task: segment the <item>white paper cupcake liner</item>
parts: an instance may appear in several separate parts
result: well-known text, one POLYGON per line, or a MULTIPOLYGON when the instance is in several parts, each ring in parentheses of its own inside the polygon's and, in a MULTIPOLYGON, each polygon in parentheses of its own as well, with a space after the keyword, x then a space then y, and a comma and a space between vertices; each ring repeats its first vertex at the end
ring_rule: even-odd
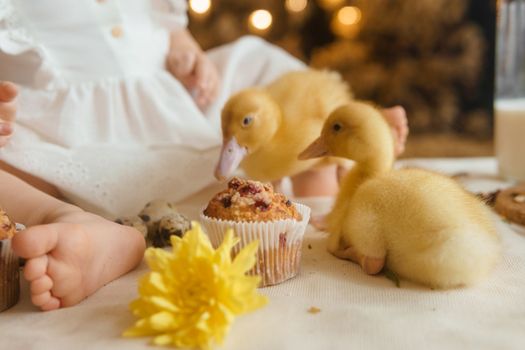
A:
POLYGON ((261 276, 261 287, 278 284, 293 277, 298 273, 300 265, 302 243, 307 224, 310 216, 310 207, 297 203, 293 203, 302 217, 301 221, 290 219, 267 222, 252 222, 223 220, 209 217, 203 214, 204 208, 201 212, 200 218, 213 246, 217 248, 222 242, 227 229, 232 227, 236 236, 240 237, 240 242, 233 249, 234 257, 245 246, 255 240, 259 241, 256 266, 249 273, 261 276))
POLYGON ((3 240, 0 240, 0 312, 1 312, 11 307, 17 303, 20 295, 19 276, 19 259, 14 253, 11 248, 11 239, 7 239, 3 240))

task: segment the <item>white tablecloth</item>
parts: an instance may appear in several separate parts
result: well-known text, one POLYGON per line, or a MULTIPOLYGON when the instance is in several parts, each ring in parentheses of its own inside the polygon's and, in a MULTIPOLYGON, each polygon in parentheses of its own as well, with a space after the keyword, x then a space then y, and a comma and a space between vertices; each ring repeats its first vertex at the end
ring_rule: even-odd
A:
MULTIPOLYGON (((489 279, 474 287, 445 291, 435 291, 402 281, 399 289, 383 276, 368 277, 354 264, 334 258, 325 251, 325 235, 309 227, 303 247, 303 259, 300 274, 294 279, 280 285, 260 290, 271 299, 265 308, 237 319, 222 349, 234 350, 327 349, 525 349, 525 234, 512 230, 498 219, 498 225, 504 247, 503 259, 489 279), (316 314, 306 312, 312 305, 322 310, 316 314)), ((23 282, 23 291, 18 305, 0 315, 0 349, 149 349, 148 338, 122 339, 119 334, 135 321, 126 305, 136 297, 137 278, 146 272, 144 264, 135 271, 109 284, 77 306, 46 313, 38 311, 29 303, 27 285, 23 282)), ((459 178, 472 191, 485 191, 506 185, 495 177, 496 167, 493 158, 467 159, 409 160, 400 164, 424 167, 452 174, 465 171, 467 175, 459 178)), ((181 204, 182 211, 195 217, 198 210, 219 187, 208 189, 181 204)), ((327 210, 329 203, 323 200, 309 201, 315 213, 327 210)))

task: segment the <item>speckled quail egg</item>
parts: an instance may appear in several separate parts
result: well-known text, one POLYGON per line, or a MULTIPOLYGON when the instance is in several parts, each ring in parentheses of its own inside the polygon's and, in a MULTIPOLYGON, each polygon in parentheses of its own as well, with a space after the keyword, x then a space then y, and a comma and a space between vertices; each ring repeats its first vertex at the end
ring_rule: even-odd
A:
POLYGON ((157 230, 152 234, 148 234, 148 240, 150 244, 156 247, 162 247, 166 246, 171 245, 170 238, 173 234, 180 237, 187 231, 191 228, 191 221, 183 215, 179 213, 172 213, 172 214, 162 217, 159 223, 157 230))
POLYGON ((138 215, 144 222, 146 225, 150 234, 152 234, 158 229, 158 224, 162 218, 162 217, 170 215, 177 212, 175 205, 171 202, 165 200, 159 199, 149 201, 138 215))

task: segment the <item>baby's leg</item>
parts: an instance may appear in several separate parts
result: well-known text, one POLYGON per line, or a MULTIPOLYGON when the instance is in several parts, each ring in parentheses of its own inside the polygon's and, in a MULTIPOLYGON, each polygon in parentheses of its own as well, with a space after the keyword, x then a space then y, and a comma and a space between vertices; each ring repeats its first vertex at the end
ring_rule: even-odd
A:
POLYGON ((25 224, 29 228, 16 234, 13 240, 13 249, 20 256, 27 259, 23 275, 30 283, 31 301, 43 310, 48 310, 75 305, 107 283, 133 269, 142 259, 145 243, 141 234, 133 228, 119 225, 60 201, 38 190, 6 172, 0 171, 0 204, 15 221, 25 224))
MULTIPOLYGON (((339 189, 339 183, 337 174, 338 168, 336 165, 330 165, 317 168, 315 168, 296 175, 291 178, 293 187, 294 196, 299 197, 328 196, 336 196, 339 189)), ((311 216, 310 224, 320 231, 326 231, 327 227, 325 215, 311 216)))
POLYGON ((10 165, 0 160, 0 172, 3 170, 15 176, 39 190, 48 194, 54 197, 59 198, 61 197, 59 190, 54 186, 37 177, 13 167, 10 165))
POLYGON ((337 165, 329 165, 311 169, 296 175, 291 178, 293 186, 294 195, 298 197, 323 196, 335 196, 340 188, 337 179, 337 165))

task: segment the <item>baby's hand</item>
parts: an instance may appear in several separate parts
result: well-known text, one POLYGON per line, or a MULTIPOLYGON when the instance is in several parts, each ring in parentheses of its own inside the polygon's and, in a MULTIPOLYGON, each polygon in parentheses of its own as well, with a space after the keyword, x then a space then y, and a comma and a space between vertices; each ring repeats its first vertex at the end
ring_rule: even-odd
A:
POLYGON ((171 46, 167 59, 167 68, 186 88, 191 94, 199 106, 203 108, 210 104, 215 98, 217 94, 219 83, 219 75, 216 68, 192 37, 186 30, 183 30, 172 33, 171 46))
POLYGON ((18 93, 17 89, 15 85, 9 82, 0 82, 0 147, 3 147, 8 141, 13 131, 13 127, 12 123, 16 116, 16 102, 15 100, 18 93))

